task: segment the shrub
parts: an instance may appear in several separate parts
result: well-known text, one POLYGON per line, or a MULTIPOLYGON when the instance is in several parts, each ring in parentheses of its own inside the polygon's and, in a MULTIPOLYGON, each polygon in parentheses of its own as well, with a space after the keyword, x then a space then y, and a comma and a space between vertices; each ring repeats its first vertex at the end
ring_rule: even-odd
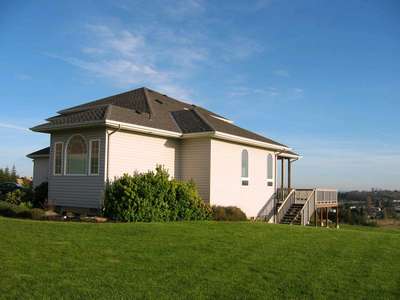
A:
POLYGON ((7 217, 25 218, 32 219, 38 219, 36 220, 43 219, 43 218, 45 214, 44 210, 35 208, 31 209, 24 204, 18 205, 3 201, 0 201, 0 215, 7 217))
POLYGON ((24 192, 18 189, 12 192, 9 192, 5 195, 4 200, 5 201, 12 204, 18 205, 22 203, 23 202, 24 192))
POLYGON ((44 208, 48 197, 48 182, 44 182, 39 185, 35 187, 34 192, 33 201, 33 206, 37 208, 44 208))
POLYGON ((231 206, 226 207, 220 206, 212 206, 212 208, 213 220, 220 221, 246 221, 247 219, 246 215, 240 208, 231 206))
POLYGON ((168 172, 158 165, 156 172, 136 173, 132 176, 125 174, 122 177, 107 185, 104 206, 104 215, 113 219, 126 222, 139 221, 149 222, 154 221, 197 220, 202 220, 209 219, 211 215, 211 209, 202 200, 199 195, 195 186, 192 182, 183 182, 169 179, 168 172))

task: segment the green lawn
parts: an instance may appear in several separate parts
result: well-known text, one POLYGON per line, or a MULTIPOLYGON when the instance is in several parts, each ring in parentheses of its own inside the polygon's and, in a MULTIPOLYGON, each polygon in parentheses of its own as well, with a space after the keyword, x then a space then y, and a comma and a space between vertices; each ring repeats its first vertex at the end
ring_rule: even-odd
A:
POLYGON ((140 298, 317 298, 345 299, 352 298, 383 298, 400 299, 400 231, 349 227, 339 230, 333 229, 251 223, 222 223, 208 222, 109 224, 45 222, 0 218, 0 298, 16 298, 20 299, 37 298, 79 298, 83 299, 140 298))

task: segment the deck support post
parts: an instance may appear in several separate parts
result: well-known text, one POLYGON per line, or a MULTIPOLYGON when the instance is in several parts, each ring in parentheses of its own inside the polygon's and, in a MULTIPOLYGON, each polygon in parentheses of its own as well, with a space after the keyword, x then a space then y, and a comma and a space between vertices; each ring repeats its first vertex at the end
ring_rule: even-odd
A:
POLYGON ((321 206, 320 211, 320 226, 323 227, 323 209, 321 206))
POLYGON ((339 206, 337 206, 336 209, 336 228, 339 228, 339 206))
POLYGON ((285 168, 285 159, 283 158, 281 158, 281 198, 283 202, 285 200, 284 185, 285 168))
POLYGON ((329 209, 330 208, 326 207, 326 225, 327 229, 329 226, 328 221, 329 209))
POLYGON ((315 208, 314 217, 315 228, 316 226, 317 228, 317 222, 318 212, 318 208, 315 208))

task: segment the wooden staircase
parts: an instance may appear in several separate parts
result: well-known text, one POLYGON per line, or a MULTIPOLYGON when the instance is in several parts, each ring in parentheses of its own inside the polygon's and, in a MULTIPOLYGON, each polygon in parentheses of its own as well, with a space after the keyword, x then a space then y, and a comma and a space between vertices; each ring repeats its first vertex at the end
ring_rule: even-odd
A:
POLYGON ((287 211, 280 222, 280 224, 290 224, 301 225, 301 221, 299 217, 298 219, 299 213, 302 209, 304 205, 305 204, 292 204, 290 208, 287 211))

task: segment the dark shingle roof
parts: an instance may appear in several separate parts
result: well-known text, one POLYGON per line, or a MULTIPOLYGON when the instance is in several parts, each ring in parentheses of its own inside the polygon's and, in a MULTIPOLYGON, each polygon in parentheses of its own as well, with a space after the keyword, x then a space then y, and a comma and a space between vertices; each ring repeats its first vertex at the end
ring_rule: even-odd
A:
POLYGON ((32 158, 40 156, 49 156, 50 152, 50 147, 46 147, 46 148, 41 149, 32 153, 28 154, 27 157, 32 158))
POLYGON ((87 103, 60 111, 58 116, 47 119, 48 123, 34 127, 31 130, 49 132, 55 129, 68 125, 98 122, 102 124, 107 120, 122 122, 170 131, 180 133, 212 132, 217 131, 237 136, 280 146, 284 145, 270 139, 237 126, 225 118, 212 112, 200 107, 174 99, 158 92, 145 88, 141 88, 87 103))

